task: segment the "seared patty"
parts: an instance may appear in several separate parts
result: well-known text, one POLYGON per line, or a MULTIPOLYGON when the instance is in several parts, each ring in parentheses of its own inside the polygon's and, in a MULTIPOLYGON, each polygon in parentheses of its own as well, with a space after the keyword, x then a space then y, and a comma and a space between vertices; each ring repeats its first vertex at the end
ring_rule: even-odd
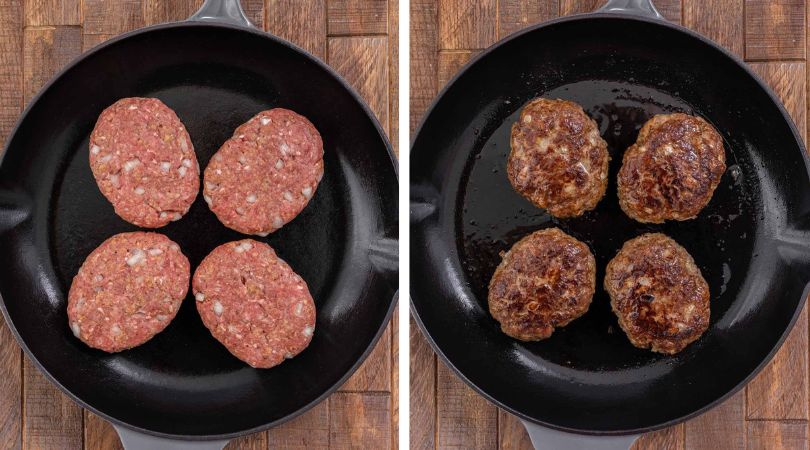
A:
POLYGON ((562 327, 584 314, 589 308, 595 289, 595 260, 587 245, 556 228, 551 228, 535 232, 518 241, 503 257, 490 282, 488 298, 490 314, 500 323, 502 331, 508 335, 524 341, 534 341, 548 338, 556 327, 562 327))
POLYGON ((519 119, 513 126, 511 134, 511 152, 509 156, 507 170, 508 177, 515 190, 539 207, 544 208, 551 214, 561 218, 578 216, 594 208, 604 195, 607 187, 609 157, 606 143, 601 137, 596 123, 588 117, 579 105, 569 101, 538 98, 531 101, 524 107, 519 119))
POLYGON ((723 141, 718 132, 703 118, 677 113, 668 115, 656 115, 643 126, 636 143, 625 152, 622 166, 618 175, 618 194, 621 207, 627 215, 640 222, 649 223, 661 223, 667 220, 686 220, 694 218, 709 202, 726 168, 723 141))
POLYGON ((675 241, 661 233, 649 233, 626 242, 618 253, 607 265, 604 286, 610 296, 612 309, 619 319, 619 324, 634 346, 666 354, 675 354, 700 337, 709 326, 710 312, 710 294, 708 285, 690 254, 675 241))

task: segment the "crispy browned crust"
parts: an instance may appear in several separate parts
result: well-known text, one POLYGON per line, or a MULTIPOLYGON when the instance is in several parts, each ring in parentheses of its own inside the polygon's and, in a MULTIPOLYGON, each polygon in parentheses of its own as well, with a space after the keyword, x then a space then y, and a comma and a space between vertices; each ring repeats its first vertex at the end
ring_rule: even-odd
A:
POLYGON ((562 327, 584 314, 588 309, 595 291, 595 260, 587 245, 556 228, 551 228, 535 232, 518 241, 503 257, 490 282, 488 298, 490 314, 500 322, 502 331, 508 335, 523 341, 534 341, 548 338, 556 327, 562 327))
POLYGON ((596 124, 575 102, 537 98, 528 103, 524 108, 517 123, 513 125, 511 135, 511 150, 508 161, 507 171, 508 177, 515 190, 539 207, 543 208, 556 217, 574 217, 594 208, 604 195, 607 188, 609 156, 606 143, 601 137, 596 124))
POLYGON ((643 126, 635 144, 624 153, 622 166, 618 175, 618 194, 621 207, 627 215, 642 223, 661 223, 667 220, 686 220, 694 218, 709 202, 726 168, 723 141, 718 132, 702 118, 679 113, 667 115, 656 115, 643 126))
POLYGON ((649 233, 626 242, 618 253, 607 265, 604 286, 610 297, 612 309, 619 319, 619 324, 634 346, 666 354, 678 353, 701 336, 709 326, 710 312, 710 294, 708 285, 690 254, 675 241, 661 233, 649 233))

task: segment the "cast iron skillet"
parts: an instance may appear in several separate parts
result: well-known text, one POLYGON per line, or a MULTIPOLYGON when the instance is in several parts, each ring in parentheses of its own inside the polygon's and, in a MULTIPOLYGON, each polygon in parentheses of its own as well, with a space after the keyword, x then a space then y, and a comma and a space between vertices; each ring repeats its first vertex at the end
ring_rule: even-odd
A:
MULTIPOLYGON (((48 84, 27 109, 8 142, 0 169, 0 281, 5 317, 23 349, 50 380, 83 406, 115 423, 128 447, 166 448, 177 441, 157 442, 153 437, 218 440, 207 445, 220 448, 229 438, 271 427, 304 412, 339 387, 364 359, 381 334, 393 308, 397 274, 397 180, 392 150, 372 113, 346 83, 323 63, 287 42, 252 28, 236 0, 208 0, 191 21, 152 27, 119 37, 82 56, 48 84), (102 241, 116 233, 138 229, 118 218, 95 184, 88 165, 88 137, 100 112, 121 97, 156 96, 176 111, 188 129, 202 167, 236 127, 261 110, 282 105, 308 117, 321 132, 325 145, 325 175, 312 201, 297 219, 265 239, 307 282, 319 309, 313 343, 301 355, 270 370, 255 370, 231 356, 204 328, 190 295, 169 327, 142 347, 112 355, 89 348, 71 335, 66 320, 66 293, 83 259, 102 241)), ((184 219, 157 230, 179 243, 194 267, 217 245, 244 237, 220 224, 199 196, 184 219)))
POLYGON ((552 448, 601 445, 626 448, 640 433, 675 424, 709 409, 741 388, 769 361, 786 336, 803 305, 810 276, 810 181, 804 146, 789 117, 774 95, 741 61, 700 35, 662 20, 649 1, 610 1, 601 12, 553 20, 504 39, 467 65, 434 102, 414 140, 411 153, 412 302, 419 324, 438 354, 458 375, 485 397, 524 420, 537 447, 552 448), (512 189, 505 173, 510 128, 526 101, 539 96, 577 101, 597 121, 612 157, 608 193, 595 210, 575 219, 557 220, 530 204, 512 189), (634 348, 618 326, 602 284, 605 266, 626 240, 650 231, 662 231, 689 249, 712 289, 711 326, 701 339, 674 357, 634 348), (709 206, 693 221, 645 226, 628 218, 618 207, 615 180, 623 151, 636 139, 640 126, 654 114, 674 111, 698 114, 712 122, 725 139, 728 168, 709 206), (523 343, 505 336, 487 310, 487 285, 503 251, 531 231, 556 225, 589 245, 597 258, 597 292, 588 313, 540 343, 523 343))

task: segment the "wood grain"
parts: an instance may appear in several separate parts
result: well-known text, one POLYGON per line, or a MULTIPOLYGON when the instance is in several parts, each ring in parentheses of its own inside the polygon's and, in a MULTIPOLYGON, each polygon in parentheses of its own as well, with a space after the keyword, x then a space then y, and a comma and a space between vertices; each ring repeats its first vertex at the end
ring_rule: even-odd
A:
POLYGON ((436 394, 437 414, 440 419, 437 424, 437 446, 441 449, 495 449, 498 445, 497 434, 498 430, 497 421, 498 415, 497 408, 475 392, 463 382, 445 366, 440 360, 437 365, 437 390, 436 394))
POLYGON ((81 25, 81 0, 25 0, 24 6, 25 10, 25 26, 31 26, 56 25, 81 25))
MULTIPOLYGON (((390 122, 389 139, 396 155, 399 157, 399 85, 399 20, 398 16, 399 6, 399 0, 389 0, 389 64, 390 68, 389 73, 389 86, 390 110, 389 114, 390 122)), ((393 317, 397 317, 396 312, 393 317)), ((394 339, 395 344, 398 340, 394 339)))
POLYGON ((399 391, 400 387, 399 383, 400 379, 399 374, 399 364, 398 360, 399 354, 399 347, 397 338, 399 331, 399 317, 395 309, 391 322, 391 351, 390 355, 392 368, 390 373, 391 375, 391 421, 392 425, 391 442, 391 446, 392 450, 399 450, 398 442, 399 424, 399 391))
POLYGON ((294 43, 322 60, 326 61, 326 0, 268 0, 268 31, 294 43), (290 27, 289 23, 304 23, 308 26, 290 27))
POLYGON ((329 0, 328 5, 328 32, 330 36, 347 35, 376 34, 386 34, 388 30, 388 2, 384 0, 329 0))
POLYGON ((358 370, 349 379, 340 389, 340 391, 349 392, 360 392, 364 391, 371 392, 375 391, 384 392, 391 392, 391 324, 389 323, 374 349, 358 370))
POLYGON ((436 75, 438 64, 438 30, 437 13, 438 5, 436 0, 411 0, 411 10, 410 53, 411 67, 409 83, 410 91, 410 130, 414 131, 438 91, 436 75))
POLYGON ((805 58, 806 21, 805 0, 745 0, 745 57, 752 60, 801 59, 805 58))
POLYGON ((343 393, 337 392, 330 397, 329 407, 330 431, 329 437, 330 449, 368 449, 383 450, 391 448, 390 394, 368 393, 343 393))
POLYGON ((267 432, 259 432, 231 440, 224 448, 224 450, 264 450, 268 449, 268 436, 267 432))
POLYGON ((24 49, 23 53, 24 81, 23 94, 27 103, 39 90, 54 75, 77 56, 81 53, 82 39, 81 28, 77 27, 58 26, 54 27, 27 27, 24 32, 24 49))
POLYGON ((559 0, 498 0, 498 37, 502 38, 528 26, 557 17, 559 12, 559 0))
POLYGON ((327 399, 299 417, 268 431, 268 441, 270 449, 285 450, 327 450, 329 446, 329 405, 330 399, 327 399))
POLYGON ((186 20, 198 10, 202 4, 203 0, 173 0, 169 1, 163 0, 143 0, 143 16, 145 25, 150 25, 174 21, 186 20))
POLYGON ((409 339, 410 345, 410 418, 410 445, 412 450, 427 450, 434 449, 436 445, 435 432, 437 424, 436 407, 436 358, 430 346, 425 339, 415 321, 411 318, 409 339))
POLYGON ((675 426, 642 435, 632 446, 630 450, 683 450, 685 445, 684 438, 684 425, 680 424, 675 426))
POLYGON ((776 449, 785 450, 808 450, 808 433, 807 424, 802 422, 750 421, 746 423, 747 449, 752 450, 776 449))
POLYGON ((559 0, 559 15, 562 16, 590 12, 602 6, 606 0, 559 0))
POLYGON ((114 36, 106 34, 86 34, 82 36, 82 51, 84 52, 89 50, 104 42, 114 36))
POLYGON ((143 7, 140 0, 82 0, 84 22, 84 34, 118 34, 144 26, 143 7))
POLYGON ((24 374, 25 372, 22 442, 22 449, 51 449, 56 450, 81 448, 82 444, 82 410, 71 400, 48 381, 29 360, 26 356, 24 362, 24 374))
POLYGON ((437 75, 438 81, 438 88, 442 89, 453 77, 472 57, 476 55, 480 51, 460 50, 454 51, 440 51, 438 61, 438 71, 437 75))
POLYGON ((497 0, 479 0, 475 1, 461 0, 441 0, 438 6, 438 17, 439 45, 441 49, 457 50, 462 49, 483 49, 494 43, 497 38, 497 21, 492 19, 496 17, 497 5, 497 0))
POLYGON ((703 0, 683 0, 683 25, 701 33, 742 58, 744 53, 744 31, 743 0, 715 0, 710 3, 703 0))
POLYGON ((123 450, 123 446, 117 433, 111 424, 85 409, 84 414, 84 448, 89 449, 123 450))
POLYGON ((674 23, 681 24, 682 20, 682 0, 655 0, 654 4, 659 12, 669 21, 674 23))
POLYGON ((534 450, 528 434, 523 424, 518 418, 507 412, 499 409, 498 412, 498 448, 501 450, 534 450))
POLYGON ((388 129, 389 125, 388 88, 388 45, 386 37, 367 37, 334 37, 328 39, 328 63, 354 87, 376 115, 383 128, 388 129))
POLYGON ((696 418, 685 423, 685 450, 737 450, 745 448, 745 423, 744 419, 745 399, 744 389, 733 396, 720 405, 696 418))

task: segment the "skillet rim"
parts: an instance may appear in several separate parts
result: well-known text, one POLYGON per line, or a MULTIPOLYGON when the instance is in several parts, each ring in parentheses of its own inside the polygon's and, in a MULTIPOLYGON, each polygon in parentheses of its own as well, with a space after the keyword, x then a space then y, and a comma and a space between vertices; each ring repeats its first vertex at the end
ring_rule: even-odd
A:
MULTIPOLYGON (((754 80, 776 106, 792 133, 793 137, 801 152, 806 172, 810 179, 810 156, 793 120, 787 112, 783 104, 770 87, 739 57, 710 39, 688 28, 665 19, 651 18, 630 13, 598 11, 593 12, 560 17, 524 28, 499 40, 469 60, 439 91, 423 114, 411 140, 410 153, 438 104, 452 87, 469 69, 501 46, 525 35, 539 31, 546 27, 563 23, 588 20, 630 20, 660 26, 682 34, 714 49, 730 60, 741 70, 740 75, 747 75, 754 80)), ((794 327, 810 295, 810 276, 800 299, 787 326, 771 350, 747 376, 730 390, 713 401, 690 413, 668 421, 650 426, 619 430, 589 430, 562 426, 538 420, 498 400, 475 384, 458 369, 436 343, 424 323, 411 294, 410 303, 411 313, 421 332, 434 351, 453 372, 457 376, 487 400, 524 421, 547 428, 573 434, 597 436, 616 436, 637 435, 669 427, 699 416, 724 402, 743 388, 770 363, 794 327)), ((808 254, 810 254, 810 244, 808 244, 808 254)), ((412 245, 409 252, 415 249, 412 245)), ((412 227, 411 234, 415 234, 412 227)))
MULTIPOLYGON (((237 25, 216 21, 187 19, 182 21, 162 23, 129 31, 115 36, 81 54, 60 70, 47 82, 40 89, 24 108, 7 138, 0 156, 0 168, 15 136, 33 108, 44 94, 68 72, 96 53, 121 41, 151 32, 171 29, 194 28, 220 28, 251 34, 271 41, 272 45, 280 45, 297 53, 315 65, 327 75, 336 80, 361 108, 374 127, 385 148, 394 173, 394 183, 398 186, 400 181, 398 161, 385 131, 377 118, 368 105, 345 79, 323 61, 293 43, 254 26, 237 25)), ((373 350, 390 322, 399 298, 399 286, 396 286, 392 297, 380 300, 389 302, 389 306, 375 334, 361 355, 342 377, 315 399, 296 410, 276 420, 253 428, 227 433, 199 435, 187 435, 158 432, 130 424, 104 413, 75 395, 61 384, 40 362, 33 354, 19 333, 6 308, 6 301, 0 292, 0 311, 6 324, 20 347, 46 379, 81 407, 86 409, 115 425, 119 425, 136 432, 167 439, 191 441, 229 440, 245 435, 267 430, 294 419, 313 408, 339 389, 359 368, 373 350)), ((396 237, 388 238, 399 242, 399 231, 398 214, 390 219, 395 226, 396 237)), ((398 279, 395 273, 393 278, 398 279)))

